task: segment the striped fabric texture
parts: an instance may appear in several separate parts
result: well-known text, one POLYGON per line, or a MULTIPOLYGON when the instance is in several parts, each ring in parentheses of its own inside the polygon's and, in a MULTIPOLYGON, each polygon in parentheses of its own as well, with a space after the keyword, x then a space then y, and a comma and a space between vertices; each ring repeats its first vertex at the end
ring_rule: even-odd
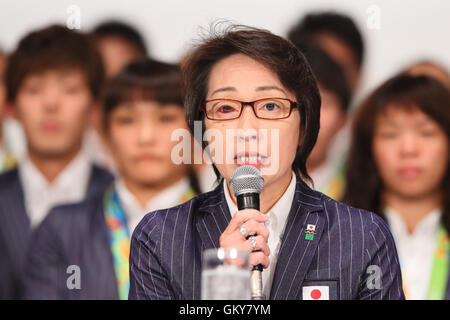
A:
MULTIPOLYGON (((386 223, 378 216, 370 212, 347 206, 311 189, 297 176, 295 196, 283 236, 269 299, 291 300, 302 299, 303 287, 320 286, 327 286, 329 299, 336 300, 370 299, 375 300, 387 299, 392 300, 404 299, 401 275, 397 253, 393 238, 386 223), (308 224, 315 225, 315 234, 312 240, 304 235, 308 224)), ((156 299, 200 299, 201 279, 201 256, 204 249, 219 247, 219 238, 231 220, 222 185, 208 193, 202 194, 181 205, 169 209, 152 212, 146 215, 135 230, 132 236, 130 258, 130 288, 129 299, 145 300, 156 299)))

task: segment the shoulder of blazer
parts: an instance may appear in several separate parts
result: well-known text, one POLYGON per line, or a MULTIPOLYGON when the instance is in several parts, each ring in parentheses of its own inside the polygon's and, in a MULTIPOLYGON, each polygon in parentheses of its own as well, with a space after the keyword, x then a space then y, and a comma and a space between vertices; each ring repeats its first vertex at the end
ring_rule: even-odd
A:
POLYGON ((37 229, 52 230, 60 239, 69 238, 69 234, 78 234, 82 236, 91 230, 93 223, 99 220, 99 216, 104 222, 103 215, 103 194, 98 194, 87 198, 81 202, 56 206, 50 210, 49 214, 45 218, 37 229))
POLYGON ((376 235, 380 236, 384 239, 392 238, 388 225, 384 219, 377 214, 367 210, 356 208, 331 198, 323 193, 322 195, 324 209, 324 213, 326 214, 330 224, 338 223, 348 225, 352 228, 362 228, 362 230, 366 236, 370 236, 371 232, 376 235))
POLYGON ((5 221, 1 221, 6 218, 10 222, 5 224, 9 226, 12 224, 16 226, 20 225, 24 227, 28 228, 28 218, 25 209, 23 189, 22 187, 17 168, 0 174, 0 230, 5 221), (14 221, 11 221, 11 215, 15 215, 14 221))

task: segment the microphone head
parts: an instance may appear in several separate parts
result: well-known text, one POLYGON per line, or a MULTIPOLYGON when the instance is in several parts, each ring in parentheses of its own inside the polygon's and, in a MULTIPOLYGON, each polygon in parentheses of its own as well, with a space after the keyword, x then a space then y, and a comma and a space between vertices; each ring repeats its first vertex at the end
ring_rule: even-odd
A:
POLYGON ((232 191, 235 196, 246 193, 255 193, 260 194, 263 188, 264 180, 260 171, 256 167, 249 165, 244 165, 237 168, 232 174, 230 180, 230 186, 232 191))

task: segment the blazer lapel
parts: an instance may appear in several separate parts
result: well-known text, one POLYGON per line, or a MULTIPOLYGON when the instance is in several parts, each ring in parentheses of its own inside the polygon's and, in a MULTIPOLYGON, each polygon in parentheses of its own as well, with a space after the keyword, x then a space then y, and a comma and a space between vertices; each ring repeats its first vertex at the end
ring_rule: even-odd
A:
POLYGON ((225 230, 231 220, 231 216, 226 201, 223 189, 223 180, 214 190, 207 194, 205 194, 205 200, 199 207, 196 213, 195 223, 201 242, 201 247, 202 251, 209 248, 220 248, 219 240, 220 236, 225 230))
MULTIPOLYGON (((100 283, 106 284, 98 288, 92 288, 93 292, 97 292, 99 297, 108 297, 108 299, 119 299, 116 276, 115 273, 113 256, 111 251, 110 236, 110 231, 106 223, 104 212, 103 197, 101 202, 95 203, 96 207, 92 209, 93 213, 90 225, 92 238, 89 238, 87 247, 92 254, 89 258, 91 266, 95 266, 95 268, 88 268, 91 273, 92 279, 98 279, 100 283)), ((94 280, 93 283, 97 283, 94 280)))
POLYGON ((321 198, 321 194, 312 190, 297 176, 296 191, 283 236, 275 270, 270 295, 270 299, 286 299, 291 300, 299 298, 301 285, 305 277, 314 256, 324 228, 325 220, 322 216, 323 207, 321 198), (308 224, 315 225, 315 234, 312 240, 306 238, 305 230, 308 224))
POLYGON ((91 196, 95 196, 103 193, 114 181, 114 177, 108 172, 102 169, 95 165, 92 165, 91 173, 89 181, 88 188, 86 194, 86 198, 89 198, 91 196))

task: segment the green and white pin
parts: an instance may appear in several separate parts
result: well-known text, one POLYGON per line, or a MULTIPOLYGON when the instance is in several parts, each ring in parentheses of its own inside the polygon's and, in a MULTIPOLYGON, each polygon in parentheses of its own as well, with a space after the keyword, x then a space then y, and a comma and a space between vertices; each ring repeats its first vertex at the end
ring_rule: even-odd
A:
POLYGON ((308 224, 305 230, 305 240, 314 240, 314 236, 316 233, 316 226, 312 224, 308 224))

